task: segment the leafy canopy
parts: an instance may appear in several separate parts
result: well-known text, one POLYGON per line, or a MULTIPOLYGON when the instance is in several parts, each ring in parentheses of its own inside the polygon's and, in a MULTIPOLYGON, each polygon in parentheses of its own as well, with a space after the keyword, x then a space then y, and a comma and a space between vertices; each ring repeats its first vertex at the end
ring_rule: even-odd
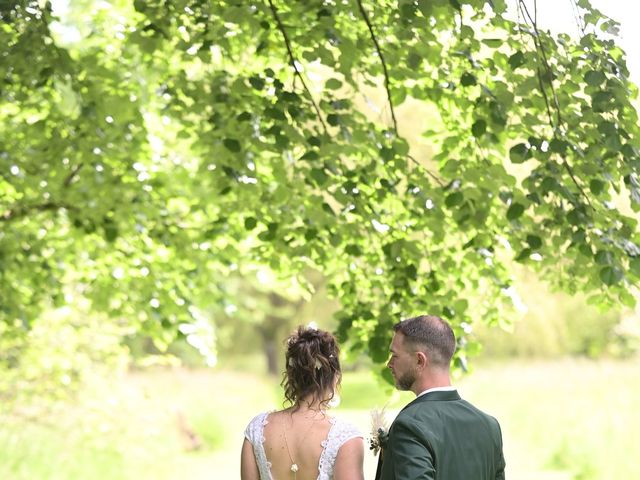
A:
POLYGON ((226 276, 248 262, 261 264, 302 284, 309 268, 322 272, 341 304, 338 334, 356 350, 366 350, 375 362, 384 361, 394 321, 425 311, 451 320, 464 348, 471 323, 501 321, 513 290, 509 264, 520 261, 568 292, 586 291, 595 303, 632 305, 640 274, 637 217, 640 200, 639 116, 631 103, 638 90, 629 80, 623 52, 609 36, 616 24, 583 0, 576 1, 582 36, 553 35, 539 28, 532 2, 517 1, 519 14, 508 17, 504 0, 255 1, 155 0, 77 1, 63 16, 46 1, 3 2, 0 13, 0 321, 3 335, 23 336, 44 306, 63 304, 75 296, 89 299, 95 309, 126 320, 131 327, 168 343, 181 323, 193 318, 193 306, 221 300, 226 276), (402 105, 426 113, 422 122, 404 123, 398 109, 402 105), (419 132, 432 157, 407 140, 412 132, 419 132), (377 114, 362 103, 371 90, 378 91, 377 114))

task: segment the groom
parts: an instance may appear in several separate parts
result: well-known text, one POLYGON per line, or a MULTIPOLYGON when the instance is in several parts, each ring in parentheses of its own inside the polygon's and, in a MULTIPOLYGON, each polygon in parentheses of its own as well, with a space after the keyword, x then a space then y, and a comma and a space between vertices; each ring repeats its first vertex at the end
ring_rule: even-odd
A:
POLYGON ((451 386, 449 368, 455 348, 455 338, 451 327, 438 316, 424 315, 402 321, 393 326, 395 333, 390 347, 391 357, 388 363, 398 389, 413 391, 417 397, 400 412, 390 427, 388 440, 379 460, 376 480, 413 480, 417 479, 460 480, 489 480, 504 479, 505 460, 503 456, 501 431, 497 420, 479 410, 461 398, 455 388, 451 386))

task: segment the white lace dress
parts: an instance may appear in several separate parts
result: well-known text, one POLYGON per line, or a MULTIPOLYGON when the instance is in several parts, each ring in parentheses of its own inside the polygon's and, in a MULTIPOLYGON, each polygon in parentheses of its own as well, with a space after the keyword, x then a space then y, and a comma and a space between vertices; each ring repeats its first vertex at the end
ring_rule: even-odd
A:
MULTIPOLYGON (((350 439, 363 436, 356 427, 346 422, 336 418, 330 417, 331 426, 326 439, 322 443, 323 450, 319 460, 317 480, 332 480, 334 467, 338 451, 343 444, 350 439)), ((263 443, 265 439, 263 434, 265 425, 268 423, 268 416, 270 412, 264 412, 254 417, 245 430, 245 436, 252 445, 259 471, 261 480, 273 480, 270 469, 272 464, 267 460, 263 443)))

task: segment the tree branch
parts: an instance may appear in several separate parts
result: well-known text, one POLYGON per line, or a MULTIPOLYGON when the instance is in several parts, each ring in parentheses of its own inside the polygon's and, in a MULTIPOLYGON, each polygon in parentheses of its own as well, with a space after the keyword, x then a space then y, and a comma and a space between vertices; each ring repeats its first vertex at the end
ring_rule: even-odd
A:
POLYGON ((576 0, 571 0, 571 2, 573 10, 576 23, 578 27, 582 33, 583 36, 586 35, 586 27, 584 24, 583 19, 580 13, 576 0))
MULTIPOLYGON (((542 76, 539 68, 536 69, 541 91, 544 97, 549 117, 549 121, 552 128, 554 137, 557 136, 557 133, 564 122, 561 115, 561 111, 558 99, 553 83, 552 73, 540 35, 537 25, 537 19, 532 17, 526 5, 523 0, 518 0, 519 8, 528 19, 533 29, 532 35, 536 49, 536 53, 539 53, 548 78, 548 82, 553 96, 557 121, 556 128, 554 127, 551 112, 549 101, 545 90, 542 76)), ((561 161, 565 169, 580 193, 585 199, 588 205, 593 208, 589 198, 586 194, 582 187, 578 182, 572 169, 565 157, 561 155, 561 161)), ((536 10, 536 17, 537 17, 537 0, 534 0, 534 7, 536 10)))
MULTIPOLYGON (((536 52, 540 54, 548 77, 548 83, 551 90, 554 101, 557 120, 557 126, 559 126, 563 123, 559 103, 553 82, 552 75, 552 71, 547 58, 546 52, 542 43, 540 33, 537 24, 537 19, 533 18, 523 0, 519 0, 520 9, 521 7, 524 13, 528 18, 534 31, 535 35, 532 35, 536 48, 536 52)), ((537 1, 534 0, 534 5, 537 13, 537 1)))
MULTIPOLYGON (((36 212, 52 211, 64 208, 70 210, 74 210, 75 207, 62 203, 52 201, 48 201, 40 204, 26 205, 19 206, 5 211, 4 213, 0 214, 0 221, 7 222, 24 216, 32 212, 36 212)), ((83 163, 80 163, 74 167, 61 184, 66 188, 69 187, 77 175, 84 165, 83 163)))
POLYGON ((356 0, 361 14, 369 30, 371 39, 373 42, 382 66, 385 82, 385 88, 387 95, 391 115, 396 136, 399 136, 398 130, 398 126, 390 91, 390 78, 385 60, 378 41, 373 30, 373 27, 363 5, 361 0, 356 0))
POLYGON ((24 216, 32 212, 42 212, 63 209, 74 210, 75 208, 69 205, 55 202, 44 202, 46 203, 39 204, 20 206, 6 211, 0 215, 0 221, 7 222, 24 216))
POLYGON ((293 53, 290 40, 287 34, 276 7, 272 0, 268 0, 269 5, 274 18, 277 24, 278 29, 283 37, 288 54, 290 63, 294 70, 294 74, 299 78, 304 88, 307 93, 314 108, 325 133, 328 137, 328 130, 323 120, 319 107, 314 100, 313 96, 304 79, 297 65, 297 62, 293 53))
POLYGON ((65 187, 69 187, 69 186, 78 173, 80 171, 84 164, 80 163, 76 166, 75 166, 63 182, 63 186, 65 187))
POLYGON ((423 165, 417 161, 414 157, 408 154, 407 153, 407 157, 416 165, 428 175, 436 181, 441 187, 445 186, 444 182, 432 172, 423 165))
POLYGON ((543 96, 548 116, 549 123, 555 132, 555 128, 553 120, 553 115, 551 109, 550 103, 545 89, 541 71, 538 66, 536 69, 536 74, 541 92, 543 96))
MULTIPOLYGON (((373 29, 372 24, 365 10, 361 0, 356 0, 361 14, 368 28, 369 32, 382 66, 385 82, 385 89, 392 119, 394 131, 397 137, 400 137, 398 129, 398 125, 390 90, 390 77, 385 59, 378 41, 373 29)), ((414 158, 410 155, 406 155, 412 162, 423 170, 441 186, 445 185, 437 176, 427 169, 414 158)))

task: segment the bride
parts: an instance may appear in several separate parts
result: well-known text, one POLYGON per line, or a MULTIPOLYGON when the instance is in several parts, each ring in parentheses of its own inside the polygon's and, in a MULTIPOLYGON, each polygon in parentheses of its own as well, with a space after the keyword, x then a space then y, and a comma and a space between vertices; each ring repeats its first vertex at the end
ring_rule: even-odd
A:
POLYGON ((262 413, 253 418, 247 427, 241 455, 241 480, 363 480, 363 467, 364 449, 362 435, 353 425, 331 416, 327 412, 341 378, 339 358, 339 348, 334 337, 328 332, 311 328, 301 327, 287 339, 286 369, 282 383, 285 399, 291 406, 282 410, 262 413))

